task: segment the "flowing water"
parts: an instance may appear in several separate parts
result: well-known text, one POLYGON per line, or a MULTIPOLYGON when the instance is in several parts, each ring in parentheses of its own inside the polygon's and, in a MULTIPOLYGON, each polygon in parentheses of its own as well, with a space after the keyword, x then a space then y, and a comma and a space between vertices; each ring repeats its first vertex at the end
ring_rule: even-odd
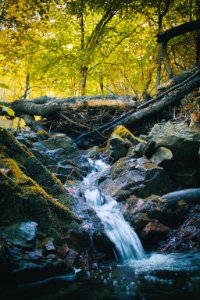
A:
POLYGON ((106 173, 109 168, 109 166, 102 161, 98 160, 94 162, 90 160, 92 168, 92 172, 83 180, 82 187, 86 202, 93 207, 101 221, 104 226, 105 232, 109 238, 115 246, 116 250, 116 255, 118 260, 121 264, 125 265, 131 264, 133 261, 144 258, 145 256, 144 250, 140 241, 136 233, 125 220, 120 210, 119 204, 110 196, 103 193, 98 187, 98 180, 106 173))
POLYGON ((193 300, 200 299, 200 253, 174 253, 166 255, 160 254, 153 254, 145 255, 143 248, 135 232, 124 219, 120 210, 119 204, 111 197, 103 193, 98 187, 98 182, 102 176, 107 176, 110 167, 100 160, 95 162, 90 161, 92 169, 91 173, 83 180, 81 188, 87 203, 94 208, 101 221, 104 226, 106 234, 115 246, 118 262, 108 265, 101 266, 96 270, 94 270, 89 273, 77 273, 77 278, 72 282, 62 282, 58 285, 49 284, 45 291, 44 287, 38 290, 35 288, 27 294, 24 290, 21 295, 21 299, 48 300, 113 300, 140 300, 170 299, 193 300))

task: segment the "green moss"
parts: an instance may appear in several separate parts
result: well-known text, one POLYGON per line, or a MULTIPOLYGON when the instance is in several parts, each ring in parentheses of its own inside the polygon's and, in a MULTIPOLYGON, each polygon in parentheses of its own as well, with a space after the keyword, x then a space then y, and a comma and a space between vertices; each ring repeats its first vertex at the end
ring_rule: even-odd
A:
POLYGON ((70 209, 69 206, 71 200, 58 178, 50 173, 25 146, 18 143, 14 136, 4 129, 0 128, 0 208, 0 225, 9 225, 19 221, 23 221, 32 220, 38 223, 38 229, 45 233, 52 228, 59 231, 61 227, 69 226, 73 222, 77 223, 79 220, 70 209), (54 193, 59 200, 55 199, 52 195, 54 193), (48 194, 48 189, 52 194, 48 194), (58 201, 63 201, 64 205, 58 201))
POLYGON ((4 171, 0 170, 0 183, 1 187, 0 192, 0 204, 1 208, 0 215, 0 225, 8 225, 20 221, 32 220, 37 222, 39 230, 45 232, 49 230, 49 228, 54 228, 58 230, 62 226, 66 226, 72 222, 79 222, 79 220, 70 209, 57 201, 50 195, 32 179, 23 173, 14 160, 10 159, 2 159, 0 162, 0 167, 13 171, 7 175, 4 171))
POLYGON ((75 179, 73 180, 67 180, 65 181, 65 185, 70 187, 75 185, 79 183, 80 181, 75 179))
POLYGON ((19 184, 26 183, 31 179, 24 175, 24 174, 13 159, 7 158, 2 158, 4 159, 0 159, 0 167, 8 170, 8 176, 14 180, 15 180, 15 182, 19 184))
POLYGON ((133 144, 142 143, 146 143, 145 141, 139 138, 134 135, 125 127, 121 125, 117 126, 113 133, 114 134, 121 140, 125 140, 125 141, 130 143, 133 144))
POLYGON ((47 135, 48 137, 48 133, 44 130, 41 130, 37 132, 37 135, 47 135))
POLYGON ((40 140, 45 140, 49 138, 49 134, 44 130, 41 130, 37 132, 37 135, 40 140))

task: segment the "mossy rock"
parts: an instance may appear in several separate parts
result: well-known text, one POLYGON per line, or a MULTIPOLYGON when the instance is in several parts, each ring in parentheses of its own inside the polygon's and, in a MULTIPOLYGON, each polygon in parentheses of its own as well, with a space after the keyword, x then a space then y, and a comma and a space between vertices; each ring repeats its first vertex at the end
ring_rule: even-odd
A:
POLYGON ((49 138, 49 134, 44 130, 41 130, 36 133, 38 137, 39 140, 45 140, 49 138))
POLYGON ((0 226, 10 225, 16 222, 32 220, 38 223, 38 227, 40 231, 46 232, 52 228, 59 230, 62 226, 66 227, 72 222, 79 222, 79 219, 72 213, 70 209, 57 201, 50 195, 31 178, 25 175, 13 159, 4 158, 0 160, 0 204, 1 208, 0 215, 0 226))
POLYGON ((111 135, 111 136, 108 141, 107 146, 107 151, 108 153, 115 161, 122 157, 126 156, 126 155, 128 151, 131 146, 135 146, 140 143, 145 144, 146 142, 139 138, 135 136, 125 127, 121 125, 120 125, 116 127, 116 128, 111 135))
POLYGON ((35 180, 38 184, 42 186, 44 190, 53 196, 60 199, 63 199, 68 196, 60 180, 50 173, 46 167, 33 155, 25 145, 20 144, 14 136, 5 129, 0 128, 0 149, 1 157, 8 157, 14 159, 18 165, 22 168, 25 174, 35 180))

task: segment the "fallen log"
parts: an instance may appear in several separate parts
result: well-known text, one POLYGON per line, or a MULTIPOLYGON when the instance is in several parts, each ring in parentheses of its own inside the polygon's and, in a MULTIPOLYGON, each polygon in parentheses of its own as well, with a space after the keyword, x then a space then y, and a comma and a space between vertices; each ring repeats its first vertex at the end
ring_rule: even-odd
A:
POLYGON ((200 204, 200 188, 192 188, 190 189, 186 189, 169 193, 162 196, 161 199, 161 200, 166 201, 170 204, 175 204, 181 200, 187 201, 185 202, 190 205, 200 204))
POLYGON ((97 107, 101 108, 108 107, 115 109, 129 110, 137 107, 137 103, 134 98, 135 97, 131 96, 106 95, 108 96, 100 96, 80 97, 64 98, 60 98, 42 97, 30 100, 17 100, 11 103, 0 102, 0 105, 8 106, 15 112, 16 116, 20 117, 24 114, 26 115, 47 117, 59 113, 67 111, 69 109, 78 110, 76 109, 87 108, 97 107))
POLYGON ((165 88, 169 88, 168 89, 157 96, 143 103, 136 108, 139 109, 143 108, 156 101, 162 98, 169 93, 178 88, 179 88, 185 84, 190 81, 195 77, 200 74, 200 70, 195 71, 197 72, 191 74, 191 72, 184 72, 180 75, 172 79, 171 79, 165 83, 165 88))
POLYGON ((101 142, 108 137, 110 133, 114 130, 116 126, 121 125, 126 126, 128 129, 132 125, 141 121, 143 121, 157 114, 166 108, 170 106, 174 105, 179 101, 186 95, 196 88, 200 87, 200 75, 194 78, 194 79, 188 82, 183 86, 179 87, 176 91, 171 92, 170 94, 163 97, 163 99, 155 103, 151 106, 132 113, 129 112, 120 118, 104 125, 88 133, 83 134, 75 140, 76 144, 80 147, 86 147, 94 145, 95 141, 101 142))

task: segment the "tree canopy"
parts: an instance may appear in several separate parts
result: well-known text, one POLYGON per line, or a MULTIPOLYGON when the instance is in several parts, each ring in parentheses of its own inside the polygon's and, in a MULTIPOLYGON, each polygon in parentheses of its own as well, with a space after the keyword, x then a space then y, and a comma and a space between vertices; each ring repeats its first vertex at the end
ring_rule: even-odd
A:
MULTIPOLYGON (((199 0, 183 0, 179 1, 169 0, 142 0, 134 1, 110 0, 106 1, 98 0, 49 0, 45 1, 33 0, 0 0, 0 90, 1 100, 11 100, 45 95, 52 96, 70 96, 100 94, 128 94, 137 96, 141 98, 147 93, 154 94, 156 90, 156 69, 160 72, 159 82, 165 81, 170 72, 165 60, 164 66, 159 58, 159 46, 157 42, 157 34, 188 22, 199 20, 199 0)), ((175 37, 169 40, 167 50, 167 56, 160 52, 160 56, 167 57, 170 68, 171 74, 176 74, 195 63, 195 52, 197 48, 198 29, 175 37)))

